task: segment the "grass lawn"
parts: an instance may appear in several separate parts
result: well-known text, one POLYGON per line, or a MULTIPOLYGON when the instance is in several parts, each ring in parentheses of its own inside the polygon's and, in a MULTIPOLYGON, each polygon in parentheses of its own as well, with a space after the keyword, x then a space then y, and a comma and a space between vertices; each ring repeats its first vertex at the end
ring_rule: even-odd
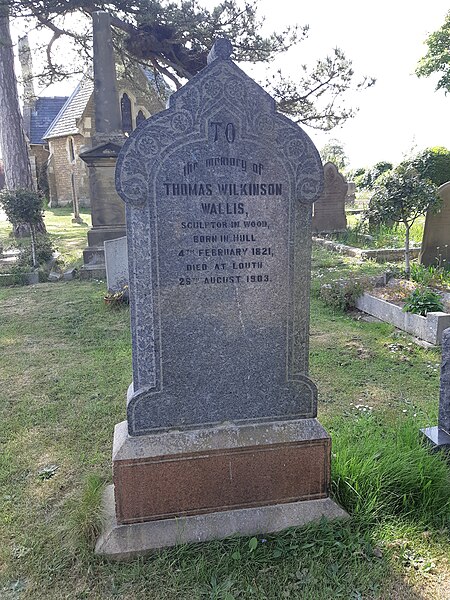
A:
MULTIPOLYGON (((333 494, 353 514, 347 522, 321 523, 255 539, 241 538, 175 548, 124 564, 111 563, 92 554, 99 525, 98 509, 101 490, 111 479, 111 447, 114 424, 124 419, 126 390, 131 380, 131 356, 128 309, 112 310, 104 305, 105 286, 101 283, 75 281, 0 289, 0 346, 1 350, 0 427, 0 598, 42 600, 77 599, 154 599, 277 600, 287 598, 316 600, 341 599, 450 599, 450 470, 440 456, 432 456, 418 443, 418 427, 437 422, 440 350, 420 348, 389 326, 330 311, 318 298, 319 283, 354 274, 379 272, 383 267, 319 251, 315 251, 311 320, 311 375, 319 387, 319 419, 333 434, 333 494)), ((47 211, 48 230, 77 254, 85 242, 85 233, 73 232, 69 213, 49 224, 56 211, 47 211)))

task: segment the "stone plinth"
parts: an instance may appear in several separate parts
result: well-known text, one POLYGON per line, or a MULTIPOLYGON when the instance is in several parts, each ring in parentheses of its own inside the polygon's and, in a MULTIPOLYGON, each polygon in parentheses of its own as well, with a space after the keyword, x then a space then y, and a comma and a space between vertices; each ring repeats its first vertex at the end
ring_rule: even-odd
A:
POLYGON ((113 479, 116 491, 115 496, 117 521, 122 524, 257 506, 323 498, 328 496, 331 439, 315 418, 296 421, 242 426, 231 425, 187 431, 174 431, 146 436, 129 436, 126 421, 118 424, 115 430, 113 453, 113 479))
POLYGON ((322 518, 343 518, 347 514, 328 498, 329 484, 331 439, 315 418, 273 424, 236 426, 229 424, 218 427, 187 431, 173 431, 146 436, 129 436, 126 421, 115 426, 113 457, 114 485, 108 489, 104 505, 107 524, 96 548, 97 553, 118 559, 130 558, 154 549, 177 544, 223 538, 234 534, 249 535, 260 532, 268 533, 322 518))

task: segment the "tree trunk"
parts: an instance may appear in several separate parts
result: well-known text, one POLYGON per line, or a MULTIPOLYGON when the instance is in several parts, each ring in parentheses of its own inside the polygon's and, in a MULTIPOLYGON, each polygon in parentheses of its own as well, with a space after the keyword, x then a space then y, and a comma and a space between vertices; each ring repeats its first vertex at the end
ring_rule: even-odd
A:
POLYGON ((405 223, 406 232, 405 235, 405 271, 406 279, 409 280, 410 278, 410 225, 409 225, 405 223))
MULTIPOLYGON (((8 9, 7 4, 0 4, 0 135, 0 147, 2 152, 5 174, 6 188, 10 190, 19 189, 34 189, 28 150, 28 146, 24 131, 22 114, 20 110, 16 79, 14 69, 14 59, 12 42, 10 33, 8 9)), ((36 230, 42 233, 46 232, 44 221, 36 225, 36 230)), ((14 234, 22 232, 23 228, 14 224, 14 234)))

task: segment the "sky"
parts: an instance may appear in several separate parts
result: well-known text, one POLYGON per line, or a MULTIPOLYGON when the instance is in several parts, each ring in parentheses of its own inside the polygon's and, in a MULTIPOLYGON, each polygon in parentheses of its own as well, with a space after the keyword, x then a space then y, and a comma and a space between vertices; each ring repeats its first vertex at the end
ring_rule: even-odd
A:
MULTIPOLYGON (((309 38, 292 49, 268 69, 279 67, 294 77, 299 64, 312 64, 338 47, 352 60, 356 77, 366 75, 378 79, 374 87, 348 96, 349 105, 360 108, 356 117, 327 133, 304 127, 319 149, 331 139, 337 139, 344 147, 352 168, 369 167, 377 162, 386 160, 397 164, 407 155, 418 152, 430 146, 443 146, 450 149, 450 94, 446 97, 443 91, 435 91, 437 77, 419 79, 414 73, 418 60, 426 53, 425 37, 441 26, 450 7, 448 0, 432 0, 426 3, 407 0, 379 0, 375 3, 359 0, 323 1, 306 3, 293 0, 259 0, 259 14, 266 17, 263 32, 280 31, 288 24, 310 25, 309 38)), ((45 95, 69 95, 72 89, 64 90, 60 87, 46 90, 45 95)), ((259 67, 251 72, 256 78, 264 79, 266 67, 259 67)), ((13 36, 16 40, 19 27, 13 27, 13 36)), ((218 3, 202 0, 203 4, 211 6, 218 3)))
POLYGON ((261 12, 267 15, 266 28, 279 29, 287 23, 310 24, 309 39, 291 51, 282 65, 294 74, 296 64, 307 63, 328 54, 335 47, 341 48, 352 61, 356 74, 375 77, 378 81, 372 88, 355 94, 349 99, 351 105, 359 107, 358 116, 346 122, 342 128, 335 128, 328 134, 306 129, 319 149, 331 138, 340 140, 353 168, 370 166, 383 159, 397 163, 412 151, 417 152, 431 146, 443 146, 450 149, 450 94, 446 97, 443 91, 435 91, 437 77, 419 79, 414 73, 418 61, 426 52, 427 48, 424 42, 427 36, 441 26, 450 7, 448 0, 432 0, 428 2, 401 0, 379 0, 375 2, 360 0, 323 1, 294 3, 290 0, 260 0, 261 12))

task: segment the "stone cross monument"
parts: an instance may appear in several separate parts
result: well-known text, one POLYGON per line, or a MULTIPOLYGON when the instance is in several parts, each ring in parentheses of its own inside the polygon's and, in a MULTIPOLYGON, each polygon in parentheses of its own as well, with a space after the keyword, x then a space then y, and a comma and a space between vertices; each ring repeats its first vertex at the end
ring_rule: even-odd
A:
POLYGON ((421 430, 426 439, 432 445, 433 449, 443 449, 450 450, 450 327, 443 332, 442 339, 442 358, 440 382, 440 394, 438 420, 438 426, 427 428, 421 430))
POLYGON ((114 184, 115 168, 118 154, 125 139, 121 130, 121 119, 120 108, 116 86, 116 74, 109 13, 103 11, 93 12, 94 104, 95 130, 92 148, 80 154, 80 158, 85 161, 89 169, 89 184, 91 204, 92 228, 88 233, 88 246, 83 252, 83 266, 80 272, 82 277, 101 277, 105 275, 104 241, 119 238, 125 236, 125 213, 123 203, 117 193, 114 184))
POLYGON ((325 516, 329 518, 346 515, 329 497, 331 439, 317 420, 317 388, 308 375, 311 237, 312 203, 322 194, 323 172, 319 154, 308 136, 293 122, 276 112, 274 100, 231 61, 231 42, 218 39, 209 55, 208 66, 171 97, 168 110, 153 116, 131 134, 120 153, 116 171, 116 188, 126 204, 133 366, 133 380, 127 398, 127 420, 115 426, 113 450, 113 486, 109 487, 105 501, 110 520, 97 544, 97 552, 117 559, 177 543, 275 531, 325 516))

